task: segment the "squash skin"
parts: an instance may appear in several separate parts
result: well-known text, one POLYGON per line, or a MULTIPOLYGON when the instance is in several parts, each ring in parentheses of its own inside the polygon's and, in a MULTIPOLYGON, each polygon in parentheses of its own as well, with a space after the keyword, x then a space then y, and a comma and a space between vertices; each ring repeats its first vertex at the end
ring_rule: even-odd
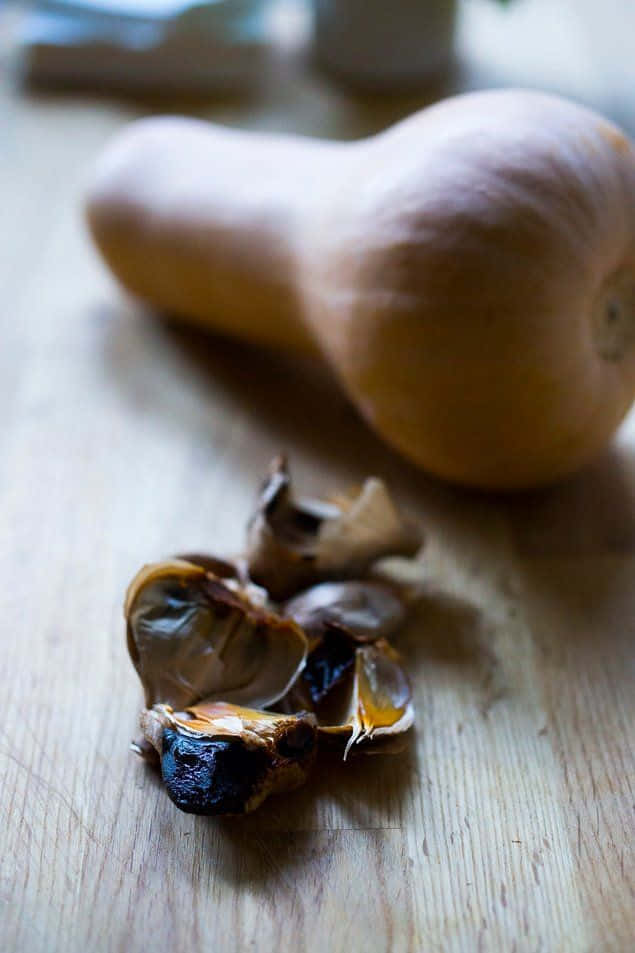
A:
POLYGON ((215 126, 200 120, 169 116, 138 120, 128 125, 107 147, 99 159, 88 184, 85 206, 87 222, 97 247, 116 277, 128 290, 157 309, 219 331, 273 346, 315 353, 316 348, 300 317, 302 309, 297 282, 299 270, 298 252, 313 203, 324 192, 315 185, 333 178, 340 155, 350 151, 336 143, 318 143, 298 137, 270 136, 215 126))
POLYGON ((458 96, 425 110, 371 139, 347 145, 268 137, 257 147, 262 158, 256 185, 240 188, 259 138, 185 120, 149 120, 133 126, 105 157, 88 197, 88 217, 95 239, 111 268, 129 289, 156 305, 225 330, 279 345, 321 351, 364 416, 387 441, 427 471, 453 482, 489 489, 516 489, 552 482, 575 471, 605 446, 635 397, 635 150, 617 128, 590 111, 553 96, 525 91, 499 91, 458 96), (185 201, 174 184, 187 173, 185 201), (225 158, 227 138, 232 140, 232 160, 225 158), (208 171, 215 156, 219 180, 208 171))

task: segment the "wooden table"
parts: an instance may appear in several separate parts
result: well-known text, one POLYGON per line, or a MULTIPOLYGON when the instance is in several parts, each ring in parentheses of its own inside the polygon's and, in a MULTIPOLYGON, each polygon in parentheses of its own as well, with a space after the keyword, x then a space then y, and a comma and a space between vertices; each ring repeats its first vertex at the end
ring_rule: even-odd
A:
MULTIPOLYGON (((508 500, 461 493, 429 480, 379 445, 320 370, 168 326, 143 315, 119 296, 88 243, 77 209, 83 175, 104 141, 122 122, 158 106, 92 97, 19 94, 3 81, 0 96, 0 264, 2 408, 0 472, 4 711, 1 754, 0 949, 25 953, 108 951, 456 951, 597 953, 635 949, 634 860, 635 417, 630 417, 610 452, 578 479, 551 491, 508 500), (296 480, 308 492, 349 484, 372 472, 384 476, 426 529, 427 598, 401 644, 415 672, 417 727, 405 756, 320 765, 311 784, 295 795, 274 799, 248 819, 213 820, 178 813, 152 772, 127 751, 142 696, 124 647, 121 605, 125 584, 141 563, 178 550, 235 550, 266 461, 279 450, 289 451, 296 480)), ((632 66, 624 59, 622 76, 606 45, 625 5, 608 0, 589 34, 583 33, 582 4, 561 3, 544 30, 551 4, 537 1, 503 13, 468 3, 461 42, 465 66, 452 82, 469 86, 534 80, 583 98, 635 129, 632 66)), ((425 100, 357 102, 315 76, 299 74, 292 57, 287 70, 250 101, 177 105, 231 123, 352 136, 380 126, 425 100)))

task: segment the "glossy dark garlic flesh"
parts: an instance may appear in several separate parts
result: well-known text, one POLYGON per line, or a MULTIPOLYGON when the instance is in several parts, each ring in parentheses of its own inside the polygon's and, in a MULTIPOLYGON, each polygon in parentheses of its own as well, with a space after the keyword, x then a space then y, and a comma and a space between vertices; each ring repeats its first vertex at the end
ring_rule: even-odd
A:
POLYGON ((184 812, 209 815, 250 813, 271 794, 291 790, 303 784, 315 757, 317 746, 316 722, 312 715, 279 715, 221 703, 190 707, 186 712, 176 713, 168 706, 158 705, 142 714, 141 723, 145 738, 154 746, 160 758, 161 773, 170 799, 184 812))

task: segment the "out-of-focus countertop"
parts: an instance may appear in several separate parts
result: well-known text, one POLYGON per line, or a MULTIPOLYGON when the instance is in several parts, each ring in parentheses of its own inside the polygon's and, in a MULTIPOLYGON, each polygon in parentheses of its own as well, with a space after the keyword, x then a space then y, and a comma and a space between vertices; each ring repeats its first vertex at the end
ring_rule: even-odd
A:
MULTIPOLYGON (((307 68, 296 45, 301 26, 280 14, 291 50, 260 89, 248 97, 179 102, 117 98, 89 93, 22 92, 4 77, 0 85, 0 375, 4 421, 0 433, 0 563, 4 684, 0 816, 0 949, 24 953, 107 951, 363 951, 628 953, 633 942, 635 519, 635 417, 627 419, 611 451, 574 481, 552 490, 506 500, 462 493, 427 479, 378 443, 319 370, 149 320, 119 295, 88 243, 78 210, 84 172, 107 138, 127 120, 151 111, 180 109, 233 124, 347 138, 373 131, 449 90, 507 84, 549 87, 593 105, 635 132, 635 11, 625 0, 519 0, 507 10, 476 0, 464 4, 457 71, 445 81, 406 99, 356 98, 307 68), (369 473, 382 474, 426 529, 429 593, 401 647, 413 666, 418 720, 410 747, 403 757, 327 766, 297 795, 273 799, 251 818, 217 821, 180 814, 150 772, 127 751, 142 696, 126 654, 120 605, 127 580, 143 562, 176 551, 235 550, 266 460, 282 449, 289 452, 297 481, 309 492, 349 485, 369 473)), ((5 54, 16 9, 4 6, 0 18, 5 54)))

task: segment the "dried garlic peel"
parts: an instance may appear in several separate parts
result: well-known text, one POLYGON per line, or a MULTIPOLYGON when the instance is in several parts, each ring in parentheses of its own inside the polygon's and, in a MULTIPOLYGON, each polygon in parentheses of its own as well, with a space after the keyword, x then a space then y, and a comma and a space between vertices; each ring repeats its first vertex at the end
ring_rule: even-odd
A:
POLYGON ((325 735, 346 736, 347 740, 344 756, 346 758, 352 746, 371 741, 384 736, 395 736, 405 733, 413 724, 414 712, 409 681, 399 662, 399 656, 384 639, 375 643, 361 646, 355 650, 354 670, 351 681, 349 706, 347 715, 338 725, 320 725, 319 731, 325 735))
POLYGON ((386 585, 371 581, 348 580, 340 582, 323 582, 305 590, 283 604, 281 611, 284 616, 292 619, 301 627, 308 638, 310 647, 320 641, 328 630, 335 628, 347 633, 354 640, 360 642, 373 641, 381 637, 388 637, 398 630, 405 622, 407 611, 404 602, 386 585))
POLYGON ((128 644, 130 655, 144 687, 147 708, 158 702, 182 709, 202 699, 220 699, 238 704, 247 703, 257 708, 270 706, 285 694, 305 664, 307 641, 301 629, 291 620, 284 620, 252 602, 244 591, 236 590, 199 566, 177 560, 144 567, 129 587, 125 606, 128 629, 128 644))
POLYGON ((248 527, 248 566, 251 577, 276 599, 285 599, 301 589, 321 580, 351 577, 362 574, 374 560, 388 554, 413 555, 421 546, 421 537, 417 529, 401 515, 382 481, 376 478, 369 478, 358 492, 341 495, 331 501, 305 500, 294 501, 291 490, 291 482, 285 459, 280 457, 273 463, 261 493, 258 507, 248 527))

